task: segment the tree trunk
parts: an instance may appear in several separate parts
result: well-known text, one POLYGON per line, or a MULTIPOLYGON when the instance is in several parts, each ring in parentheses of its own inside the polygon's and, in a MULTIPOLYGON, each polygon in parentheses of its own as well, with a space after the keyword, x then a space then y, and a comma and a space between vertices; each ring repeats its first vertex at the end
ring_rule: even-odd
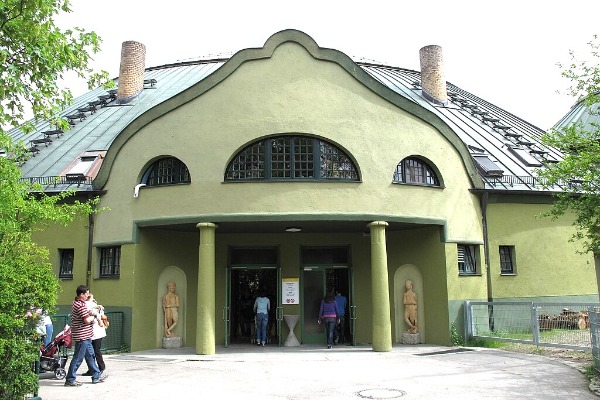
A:
POLYGON ((596 253, 594 253, 594 263, 596 267, 596 285, 598 285, 598 296, 600 299, 600 252, 596 253))

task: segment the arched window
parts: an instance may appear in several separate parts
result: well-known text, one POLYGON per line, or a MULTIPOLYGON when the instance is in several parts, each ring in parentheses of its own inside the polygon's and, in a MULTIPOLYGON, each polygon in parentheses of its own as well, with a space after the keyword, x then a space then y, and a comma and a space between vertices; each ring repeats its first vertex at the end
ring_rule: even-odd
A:
POLYGON ((144 175, 141 183, 144 183, 148 186, 154 186, 174 184, 188 183, 191 181, 189 172, 187 166, 182 162, 176 158, 172 157, 166 157, 155 161, 146 171, 144 175))
POLYGON ((393 182, 399 183, 418 184, 432 186, 440 186, 439 180, 434 171, 426 162, 418 158, 412 157, 408 157, 401 161, 397 166, 393 178, 393 182))
POLYGON ((357 169, 348 155, 337 147, 320 139, 303 136, 280 136, 261 140, 251 144, 235 156, 227 167, 225 181, 252 180, 330 180, 359 181, 357 169))

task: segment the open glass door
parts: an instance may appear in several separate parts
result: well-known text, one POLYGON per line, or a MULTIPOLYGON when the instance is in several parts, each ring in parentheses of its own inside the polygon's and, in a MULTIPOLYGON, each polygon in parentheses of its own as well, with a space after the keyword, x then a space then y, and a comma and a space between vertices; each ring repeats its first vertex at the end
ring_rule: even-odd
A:
POLYGON ((321 301, 329 291, 334 293, 337 289, 347 298, 348 304, 346 311, 346 321, 344 327, 345 338, 348 342, 352 327, 349 316, 353 299, 350 281, 351 270, 350 265, 350 251, 349 246, 307 246, 301 248, 301 263, 302 267, 301 286, 301 339, 302 343, 326 344, 325 327, 317 323, 321 301))
POLYGON ((346 317, 347 321, 349 318, 349 326, 351 341, 352 346, 356 346, 356 336, 355 332, 356 324, 356 318, 357 318, 355 301, 354 292, 354 277, 353 268, 348 269, 349 288, 348 297, 349 313, 346 317))
POLYGON ((225 348, 229 347, 231 339, 231 330, 230 307, 230 302, 231 296, 230 292, 231 286, 230 287, 231 273, 231 268, 226 268, 226 288, 225 293, 226 295, 225 300, 225 304, 223 309, 224 331, 225 332, 224 345, 225 348))
POLYGON ((282 340, 281 327, 283 318, 282 295, 281 272, 281 268, 277 268, 277 280, 276 301, 275 299, 276 307, 276 311, 275 315, 277 324, 276 325, 276 331, 278 342, 278 346, 281 347, 282 345, 282 340))
POLYGON ((302 325, 302 342, 309 344, 324 343, 325 337, 324 329, 322 325, 318 324, 318 315, 321 301, 325 292, 325 270, 318 267, 303 267, 302 284, 302 297, 301 301, 302 325))

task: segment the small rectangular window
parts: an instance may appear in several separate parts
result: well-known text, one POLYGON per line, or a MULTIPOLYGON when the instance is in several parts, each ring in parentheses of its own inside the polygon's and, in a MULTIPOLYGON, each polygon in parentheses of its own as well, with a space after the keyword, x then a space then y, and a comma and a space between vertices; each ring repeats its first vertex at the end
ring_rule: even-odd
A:
POLYGON ((471 245, 457 245, 458 255, 458 263, 459 275, 477 275, 476 250, 475 246, 471 245))
POLYGON ((502 177, 504 172, 503 169, 496 164, 486 155, 474 154, 473 157, 476 163, 478 169, 483 172, 484 176, 489 177, 502 177))
POLYGON ((100 248, 100 278, 118 278, 120 275, 120 262, 121 246, 116 246, 114 247, 108 247, 100 248))
POLYGON ((515 274, 514 251, 514 246, 499 246, 500 266, 501 274, 506 275, 511 274, 515 274))
POLYGON ((73 279, 73 273, 74 253, 74 249, 59 249, 59 258, 60 256, 59 265, 59 278, 64 279, 73 279))

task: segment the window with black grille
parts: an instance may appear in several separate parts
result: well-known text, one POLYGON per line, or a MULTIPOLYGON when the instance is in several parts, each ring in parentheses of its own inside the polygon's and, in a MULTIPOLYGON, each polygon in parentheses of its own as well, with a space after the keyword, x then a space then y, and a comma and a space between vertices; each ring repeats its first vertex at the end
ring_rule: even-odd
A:
POLYGON ((173 157, 167 157, 155 161, 146 171, 142 180, 142 182, 149 186, 169 185, 176 184, 188 183, 191 181, 189 171, 186 165, 178 159, 173 157))
POLYGON ((74 250, 75 249, 59 249, 59 259, 60 257, 59 266, 59 278, 64 279, 73 279, 74 250))
POLYGON ((458 265, 459 275, 477 275, 476 250, 475 246, 471 245, 457 245, 458 255, 458 265))
POLYGON ((409 157, 404 159, 398 164, 394 173, 393 182, 397 183, 416 184, 432 186, 441 186, 438 178, 432 167, 427 164, 424 160, 414 157, 409 157))
POLYGON ((226 169, 225 181, 256 180, 330 180, 359 181, 358 170, 348 155, 336 146, 319 139, 305 136, 278 136, 256 142, 248 146, 234 157, 226 169))
POLYGON ((500 265, 501 273, 502 274, 510 275, 515 274, 514 255, 514 246, 499 246, 500 265))
POLYGON ((118 278, 120 275, 120 266, 121 246, 115 246, 113 247, 106 247, 100 248, 100 278, 118 278))

